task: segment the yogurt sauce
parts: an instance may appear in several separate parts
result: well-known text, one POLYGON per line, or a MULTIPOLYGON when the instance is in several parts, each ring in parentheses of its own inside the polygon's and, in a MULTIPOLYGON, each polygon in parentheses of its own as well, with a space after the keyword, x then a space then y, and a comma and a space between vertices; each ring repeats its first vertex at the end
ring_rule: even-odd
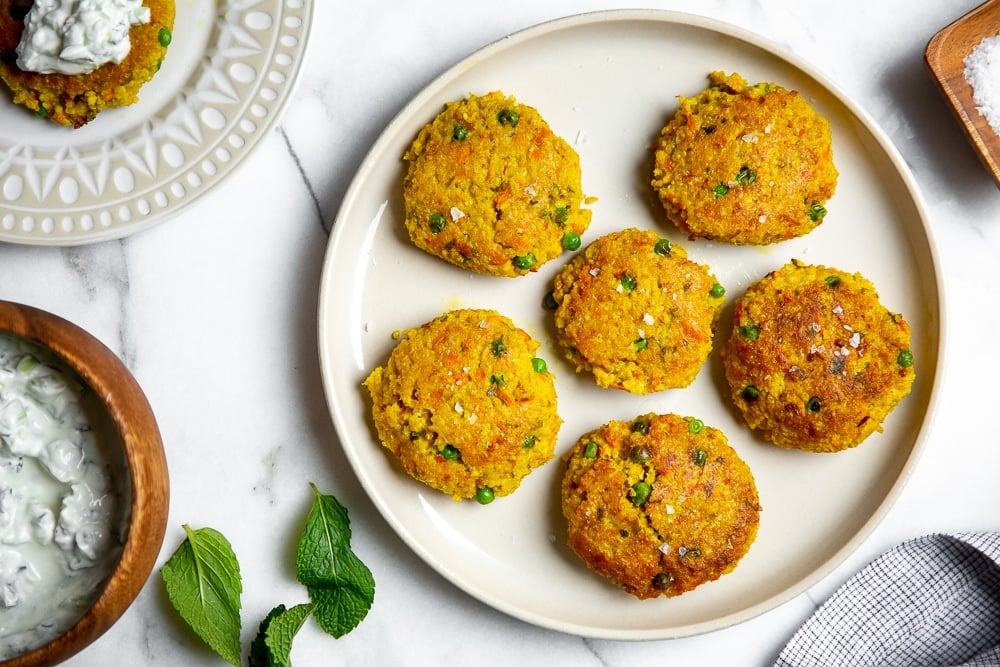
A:
POLYGON ((41 73, 86 74, 109 62, 121 63, 130 51, 129 31, 132 25, 150 22, 150 10, 141 4, 142 0, 35 0, 25 20, 21 41, 16 49, 18 66, 21 70, 41 73))
POLYGON ((42 646, 73 625, 94 600, 119 556, 122 542, 128 480, 122 447, 107 413, 96 396, 71 369, 48 350, 13 335, 0 333, 0 661, 42 646))

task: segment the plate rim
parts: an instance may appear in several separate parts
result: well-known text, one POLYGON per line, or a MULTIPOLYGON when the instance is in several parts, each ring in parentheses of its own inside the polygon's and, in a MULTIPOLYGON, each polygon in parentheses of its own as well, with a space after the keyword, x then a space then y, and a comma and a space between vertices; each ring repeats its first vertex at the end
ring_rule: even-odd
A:
POLYGON ((908 483, 925 449, 940 399, 947 354, 945 322, 947 307, 939 254, 923 198, 910 171, 897 148, 869 114, 826 75, 803 58, 762 35, 719 19, 679 11, 652 9, 611 9, 584 12, 546 20, 510 33, 471 52, 431 80, 403 106, 382 131, 363 158, 343 198, 325 252, 318 299, 318 347, 323 388, 339 442, 355 474, 375 508, 405 544, 438 574, 467 594, 505 614, 540 627, 587 638, 618 640, 651 640, 680 638, 708 633, 742 623, 774 609, 807 591, 846 561, 885 519, 908 483), (846 542, 813 571, 785 589, 753 605, 715 619, 670 627, 625 631, 601 628, 539 616, 460 581, 432 554, 383 501, 371 478, 342 440, 350 439, 342 417, 343 411, 327 370, 329 310, 332 305, 329 295, 332 260, 342 242, 344 221, 377 161, 411 112, 425 105, 440 89, 475 62, 489 59, 497 53, 544 34, 600 21, 640 21, 689 26, 730 37, 766 52, 803 72, 836 98, 870 134, 900 180, 918 216, 926 241, 926 251, 931 265, 924 267, 936 294, 936 318, 932 320, 935 330, 927 332, 928 340, 935 341, 936 364, 924 372, 932 378, 926 405, 909 454, 893 483, 874 512, 846 542))

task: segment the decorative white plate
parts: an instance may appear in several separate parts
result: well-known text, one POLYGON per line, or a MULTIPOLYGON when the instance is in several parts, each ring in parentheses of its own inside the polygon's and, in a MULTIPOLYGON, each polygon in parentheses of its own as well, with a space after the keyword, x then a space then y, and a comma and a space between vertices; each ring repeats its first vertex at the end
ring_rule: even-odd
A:
POLYGON ((496 608, 531 623, 579 635, 622 639, 667 638, 709 631, 750 618, 802 592, 842 562, 883 518, 916 464, 937 396, 936 379, 943 362, 941 289, 935 248, 928 234, 923 207, 898 153, 865 114, 811 67, 755 35, 715 21, 677 13, 642 10, 586 14, 543 24, 498 41, 453 67, 412 100, 385 131, 362 164, 337 217, 322 277, 318 319, 321 369, 329 406, 344 450, 362 484, 387 521, 428 564, 464 590, 496 608), (863 273, 875 283, 886 307, 904 314, 913 327, 917 378, 913 391, 886 420, 885 429, 851 451, 823 455, 778 449, 753 435, 733 410, 716 351, 691 387, 641 397, 596 387, 588 375, 576 375, 554 344, 543 299, 563 261, 555 260, 529 276, 510 279, 473 275, 412 247, 401 222, 402 154, 420 127, 438 113, 446 101, 499 89, 534 107, 580 152, 585 193, 598 197, 586 243, 607 232, 631 226, 653 229, 685 246, 693 259, 709 264, 729 293, 718 338, 724 340, 731 326, 732 302, 750 283, 793 258, 863 273), (581 434, 611 419, 629 419, 648 410, 693 415, 724 431, 755 473, 764 509, 758 539, 734 572, 677 598, 639 601, 592 574, 567 547, 559 502, 560 460, 555 460, 531 473, 517 492, 486 506, 457 502, 408 478, 377 442, 370 421, 370 403, 361 381, 390 354, 393 330, 419 325, 454 307, 487 307, 503 312, 539 340, 556 380, 563 425, 556 451, 561 457, 581 434), (648 186, 652 146, 680 95, 693 95, 706 87, 708 72, 718 69, 742 73, 750 82, 773 81, 802 92, 831 123, 840 182, 823 225, 807 237, 761 248, 686 241, 665 219, 648 186))
POLYGON ((76 130, 38 119, 31 112, 10 102, 10 92, 0 83, 0 241, 41 245, 74 245, 119 238, 159 223, 180 211, 229 175, 275 124, 294 87, 303 60, 313 16, 312 0, 177 0, 172 42, 160 72, 140 90, 140 100, 132 106, 104 111, 92 122, 76 130))

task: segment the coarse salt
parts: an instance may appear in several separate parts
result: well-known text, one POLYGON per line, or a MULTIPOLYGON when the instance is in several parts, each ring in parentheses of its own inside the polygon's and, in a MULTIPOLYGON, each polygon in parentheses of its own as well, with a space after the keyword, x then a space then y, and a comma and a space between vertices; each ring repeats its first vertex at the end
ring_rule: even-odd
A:
POLYGON ((973 90, 973 98, 979 112, 988 122, 995 133, 1000 134, 1000 33, 980 41, 964 61, 964 75, 973 90))
POLYGON ((450 213, 452 221, 456 221, 464 217, 465 217, 465 213, 455 206, 450 209, 450 213))

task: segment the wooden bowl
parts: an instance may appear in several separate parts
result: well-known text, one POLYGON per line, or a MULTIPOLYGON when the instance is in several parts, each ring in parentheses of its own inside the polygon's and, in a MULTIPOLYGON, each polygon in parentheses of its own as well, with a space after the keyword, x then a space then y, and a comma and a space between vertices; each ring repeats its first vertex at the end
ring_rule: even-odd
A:
POLYGON ((966 78, 964 61, 981 40, 1000 33, 1000 0, 990 0, 936 33, 929 42, 925 51, 925 63, 932 78, 937 82, 979 156, 1000 186, 1000 137, 978 110, 973 98, 973 90, 966 78))
POLYGON ((62 662, 86 647, 112 626, 131 604, 147 580, 157 559, 165 531, 169 501, 169 487, 166 461, 161 438, 151 407, 135 379, 116 355, 94 337, 79 327, 55 315, 29 306, 0 301, 0 330, 27 339, 52 351, 78 373, 103 402, 118 432, 125 451, 131 488, 128 526, 119 560, 105 586, 89 609, 71 628, 50 642, 34 650, 0 663, 4 667, 39 667, 62 662))

